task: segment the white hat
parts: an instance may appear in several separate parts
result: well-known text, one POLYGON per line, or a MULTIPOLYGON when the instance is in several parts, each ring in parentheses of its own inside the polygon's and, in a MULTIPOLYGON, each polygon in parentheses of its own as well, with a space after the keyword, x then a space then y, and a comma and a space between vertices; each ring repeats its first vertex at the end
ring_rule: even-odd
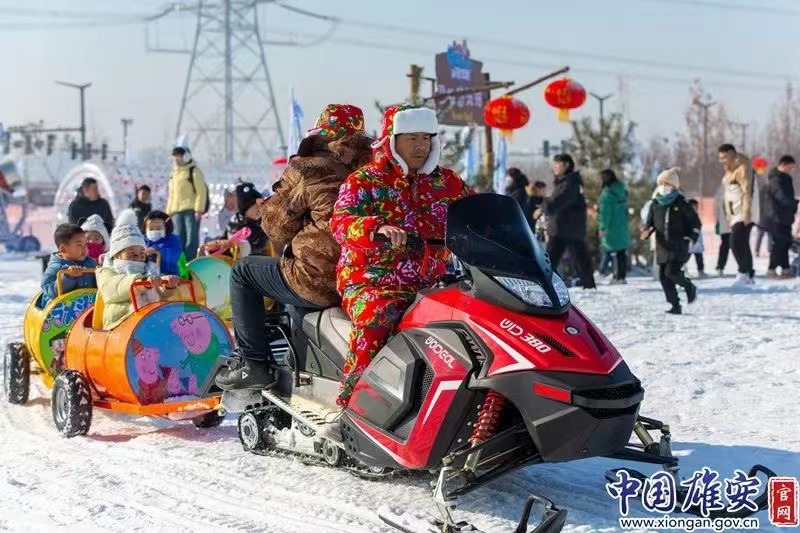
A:
POLYGON ((108 254, 108 258, 112 259, 126 248, 133 246, 139 246, 146 247, 144 238, 139 228, 135 211, 131 209, 126 209, 120 215, 115 226, 112 231, 110 239, 110 244, 108 254))
POLYGON ((668 185, 673 187, 676 189, 680 188, 680 178, 678 172, 680 170, 677 166, 663 171, 659 175, 657 179, 657 185, 668 185))
POLYGON ((85 232, 94 231, 100 234, 104 242, 104 251, 107 251, 110 243, 110 237, 103 220, 99 215, 93 214, 87 218, 81 227, 85 232))

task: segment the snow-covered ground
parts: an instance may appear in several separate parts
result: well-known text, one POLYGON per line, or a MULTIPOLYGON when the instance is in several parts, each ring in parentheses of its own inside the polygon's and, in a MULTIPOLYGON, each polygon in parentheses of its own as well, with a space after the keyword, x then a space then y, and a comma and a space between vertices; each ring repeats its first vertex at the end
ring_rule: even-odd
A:
MULTIPOLYGON (((31 401, 23 407, 0 402, 0 530, 29 531, 299 531, 387 532, 376 511, 393 505, 433 511, 429 498, 429 475, 402 476, 383 482, 364 481, 342 471, 306 466, 293 459, 250 455, 241 449, 232 416, 221 428, 202 432, 189 425, 96 412, 89 436, 65 440, 56 435, 51 416, 49 393, 35 378, 31 401)), ((717 469, 725 477, 759 462, 782 474, 800 477, 800 427, 798 409, 800 382, 800 282, 760 282, 753 288, 731 289, 732 278, 701 280, 699 301, 682 316, 664 315, 666 306, 658 284, 650 279, 632 279, 628 286, 601 286, 596 293, 573 292, 573 299, 614 342, 647 389, 642 413, 671 423, 675 452, 681 455, 684 476, 705 465, 717 469)), ((501 479, 461 500, 458 518, 469 520, 486 531, 507 531, 520 513, 525 494, 535 490, 569 510, 566 532, 617 531, 617 504, 605 493, 603 473, 620 462, 593 459, 569 464, 535 466, 501 479)), ((39 262, 3 259, 0 263, 0 343, 20 340, 23 311, 38 285, 39 262)), ((762 530, 771 530, 766 513, 760 514, 762 530)), ((634 515, 647 515, 638 506, 634 515)))

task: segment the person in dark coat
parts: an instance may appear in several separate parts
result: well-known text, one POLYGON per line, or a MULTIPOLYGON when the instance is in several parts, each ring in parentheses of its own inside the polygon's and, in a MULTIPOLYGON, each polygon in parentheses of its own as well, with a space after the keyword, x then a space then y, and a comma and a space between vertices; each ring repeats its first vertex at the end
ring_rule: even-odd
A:
POLYGON ((108 232, 111 233, 114 225, 114 217, 110 206, 106 199, 100 197, 99 187, 96 179, 88 177, 83 180, 74 200, 70 204, 68 208, 68 221, 72 224, 80 225, 93 214, 97 214, 102 218, 108 232))
POLYGON ((140 229, 143 233, 145 230, 145 220, 152 209, 151 198, 151 188, 147 185, 141 185, 136 190, 136 198, 130 203, 129 207, 135 211, 140 229))
POLYGON ((794 157, 785 154, 779 161, 778 166, 769 172, 765 198, 766 202, 761 207, 766 226, 771 238, 772 246, 767 277, 774 279, 789 279, 794 277, 794 273, 790 267, 788 253, 792 243, 791 227, 793 223, 798 206, 791 175, 796 163, 794 157), (777 268, 781 268, 781 274, 777 273, 777 268))
POLYGON ((540 208, 534 214, 535 219, 543 213, 546 217, 546 227, 549 238, 547 250, 553 269, 557 269, 559 263, 565 251, 569 248, 584 288, 596 288, 593 276, 593 270, 585 242, 587 217, 582 178, 576 170, 573 158, 567 154, 554 155, 552 167, 555 176, 553 193, 544 200, 540 208))
POLYGON ((689 258, 689 244, 696 242, 700 235, 701 223, 696 213, 679 191, 679 176, 676 168, 663 171, 658 177, 656 195, 651 205, 641 239, 648 240, 654 231, 656 238, 656 262, 659 267, 659 277, 665 296, 671 307, 666 313, 681 314, 682 310, 676 286, 685 288, 688 303, 693 303, 697 296, 697 288, 684 276, 683 267, 689 258))
POLYGON ((530 219, 532 212, 528 213, 528 196, 526 189, 529 183, 528 178, 517 168, 513 167, 508 169, 506 176, 506 184, 504 194, 515 199, 526 214, 526 219, 530 219))

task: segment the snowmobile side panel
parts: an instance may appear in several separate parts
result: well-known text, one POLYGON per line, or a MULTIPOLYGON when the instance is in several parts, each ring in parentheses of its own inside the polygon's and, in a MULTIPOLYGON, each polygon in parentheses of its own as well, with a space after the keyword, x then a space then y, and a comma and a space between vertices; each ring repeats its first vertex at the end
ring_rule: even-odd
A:
POLYGON ((643 395, 640 383, 630 371, 625 363, 621 363, 612 373, 606 376, 595 376, 573 373, 539 372, 520 372, 473 379, 469 386, 495 390, 512 402, 519 411, 540 454, 545 462, 557 462, 596 456, 610 455, 623 449, 629 441, 643 395), (569 392, 570 402, 558 401, 552 396, 537 392, 537 384, 569 392))
POLYGON ((458 434, 465 425, 476 395, 465 387, 465 381, 473 366, 462 341, 456 331, 432 328, 407 330, 392 340, 402 340, 409 352, 422 365, 423 379, 415 382, 419 385, 408 402, 411 407, 404 419, 398 419, 394 429, 378 427, 368 419, 369 413, 358 413, 359 395, 373 396, 378 392, 372 388, 370 375, 377 365, 373 362, 362 377, 350 402, 356 409, 348 408, 343 422, 345 439, 348 452, 366 464, 377 466, 388 466, 415 469, 434 468, 454 444, 458 434))

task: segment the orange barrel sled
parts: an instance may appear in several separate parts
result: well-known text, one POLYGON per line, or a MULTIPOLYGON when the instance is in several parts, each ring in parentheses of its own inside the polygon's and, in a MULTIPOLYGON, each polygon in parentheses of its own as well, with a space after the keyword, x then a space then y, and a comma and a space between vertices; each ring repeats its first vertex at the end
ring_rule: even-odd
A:
MULTIPOLYGON (((224 414, 220 412, 220 391, 214 387, 214 378, 222 357, 231 354, 232 340, 224 323, 213 311, 195 302, 191 282, 183 281, 191 294, 190 301, 161 301, 140 307, 134 305, 135 312, 112 330, 102 330, 103 301, 99 293, 93 309, 80 317, 73 326, 67 339, 66 354, 66 371, 57 379, 53 392, 53 413, 57 428, 64 435, 69 437, 87 433, 90 424, 92 406, 131 414, 163 417, 174 420, 191 419, 200 427, 210 427, 221 422, 224 414)), ((132 301, 136 302, 135 289, 150 287, 146 282, 138 282, 131 288, 132 301)))

